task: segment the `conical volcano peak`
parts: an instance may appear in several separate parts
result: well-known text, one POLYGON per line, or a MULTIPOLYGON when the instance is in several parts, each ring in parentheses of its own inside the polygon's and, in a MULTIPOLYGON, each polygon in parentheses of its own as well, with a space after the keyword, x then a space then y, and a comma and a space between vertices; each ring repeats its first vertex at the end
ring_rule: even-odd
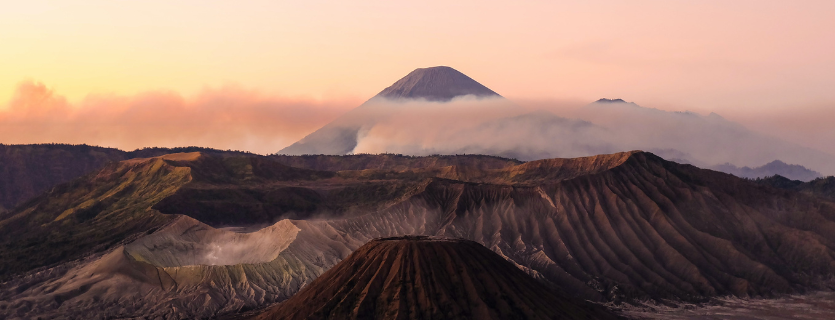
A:
POLYGON ((624 100, 619 98, 614 99, 602 98, 594 102, 597 103, 629 103, 624 100))
POLYGON ((449 101, 456 97, 461 96, 472 95, 478 97, 501 97, 497 93, 484 86, 466 75, 450 67, 444 66, 436 66, 438 67, 420 68, 413 71, 387 88, 380 92, 377 96, 392 99, 424 99, 428 101, 444 102, 449 101))
POLYGON ((601 306, 566 297, 541 283, 499 255, 476 242, 464 239, 418 236, 399 236, 375 239, 362 246, 289 299, 255 317, 260 320, 284 319, 291 320, 300 319, 461 319, 622 319, 601 306))

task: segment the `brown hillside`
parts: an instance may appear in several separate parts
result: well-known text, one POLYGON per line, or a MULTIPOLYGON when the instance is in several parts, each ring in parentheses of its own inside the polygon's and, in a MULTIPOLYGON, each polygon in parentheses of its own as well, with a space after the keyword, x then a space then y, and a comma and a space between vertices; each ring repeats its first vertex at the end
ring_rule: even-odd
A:
POLYGON ((382 154, 378 155, 364 154, 356 155, 302 155, 298 156, 280 155, 268 156, 272 159, 289 166, 307 169, 328 171, 359 170, 377 170, 402 171, 426 168, 435 168, 451 166, 464 166, 480 170, 499 169, 517 165, 523 163, 520 161, 491 156, 477 155, 438 155, 421 157, 417 156, 408 156, 393 154, 382 154))
POLYGON ((262 307, 286 299, 373 238, 411 234, 469 239, 480 243, 536 279, 565 293, 588 300, 619 302, 649 299, 698 302, 716 296, 760 297, 832 288, 835 258, 835 204, 820 197, 762 185, 727 174, 669 162, 647 152, 630 152, 584 158, 547 160, 497 168, 462 165, 396 170, 374 169, 329 172, 289 167, 265 157, 201 156, 194 160, 158 158, 156 165, 133 167, 126 162, 65 185, 2 216, 0 235, 10 232, 1 244, 3 267, 20 276, 0 286, 0 316, 28 318, 68 315, 78 318, 107 315, 117 317, 207 318, 262 307), (103 250, 122 247, 124 263, 153 271, 154 277, 140 279, 113 269, 107 278, 86 271, 104 263, 103 250), (46 271, 30 270, 45 263, 61 265, 46 271), (93 253, 77 266, 70 259, 93 253), (164 218, 151 224, 141 224, 148 217, 164 218))
POLYGON ((466 240, 420 237, 397 237, 372 240, 322 275, 291 298, 258 316, 257 319, 475 319, 618 319, 603 307, 563 297, 529 276, 498 255, 475 242, 466 240))
POLYGON ((125 153, 121 150, 81 145, 0 145, 0 207, 11 209, 22 202, 36 196, 54 186, 60 183, 66 182, 103 167, 107 163, 126 159, 125 153))
POLYGON ((148 158, 173 153, 196 152, 213 155, 246 155, 242 152, 223 151, 206 148, 193 147, 181 148, 145 148, 128 152, 117 149, 82 145, 52 144, 6 145, 0 144, 0 214, 4 209, 11 210, 25 201, 37 196, 53 187, 101 169, 108 163, 134 158, 148 158))

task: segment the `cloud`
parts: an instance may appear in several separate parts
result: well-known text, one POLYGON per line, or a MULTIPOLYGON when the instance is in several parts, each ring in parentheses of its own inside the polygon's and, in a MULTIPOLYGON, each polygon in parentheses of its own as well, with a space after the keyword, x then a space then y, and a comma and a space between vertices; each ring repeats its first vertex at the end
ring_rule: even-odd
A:
POLYGON ((787 108, 779 108, 761 109, 756 112, 723 112, 723 116, 729 119, 740 123, 753 130, 779 137, 792 142, 809 147, 818 149, 835 155, 835 103, 822 104, 814 104, 795 106, 787 108))
POLYGON ((755 113, 729 113, 726 117, 645 108, 631 104, 589 104, 578 101, 554 101, 460 98, 447 103, 420 101, 402 102, 373 99, 350 112, 361 101, 349 98, 322 100, 268 96, 232 86, 208 89, 190 98, 170 91, 154 91, 131 96, 92 95, 77 103, 72 103, 43 84, 29 81, 21 84, 10 102, 0 110, 0 143, 83 143, 129 149, 154 146, 171 147, 191 145, 266 153, 276 152, 344 114, 336 124, 357 129, 354 153, 398 153, 416 155, 469 153, 498 155, 526 160, 560 157, 574 157, 639 149, 654 152, 660 156, 701 166, 711 166, 728 162, 740 166, 758 167, 774 160, 803 165, 826 174, 835 174, 835 126, 831 125, 835 110, 828 106, 760 110, 755 113))
POLYGON ((91 95, 75 105, 41 83, 28 81, 20 84, 8 105, 0 109, 0 143, 14 144, 37 143, 79 143, 115 147, 128 150, 151 146, 170 147, 195 145, 223 149, 245 150, 260 153, 273 153, 299 139, 359 104, 359 99, 347 98, 322 100, 268 96, 231 86, 205 90, 193 97, 185 97, 177 92, 165 91, 148 92, 132 96, 102 95, 91 95))
POLYGON ((450 102, 434 102, 419 100, 394 101, 386 99, 374 99, 363 106, 362 128, 358 134, 358 143, 353 153, 374 153, 389 152, 410 154, 449 153, 444 151, 460 148, 461 146, 449 146, 456 141, 449 140, 461 134, 467 134, 462 138, 467 145, 484 139, 469 132, 481 123, 509 116, 518 113, 516 106, 504 99, 480 99, 468 97, 456 99, 450 102), (373 119, 370 124, 366 119, 373 119))
MULTIPOLYGON (((549 111, 540 110, 544 105, 540 103, 530 102, 520 105, 503 98, 485 99, 464 98, 446 102, 429 102, 423 101, 397 102, 388 100, 376 102, 374 109, 379 111, 374 122, 365 124, 359 132, 354 153, 398 153, 414 155, 445 154, 491 154, 528 160, 559 157, 573 157, 619 151, 609 143, 611 133, 606 129, 583 120, 561 117, 549 111)), ((572 104, 551 104, 550 106, 564 111, 576 107, 572 104)))
MULTIPOLYGON (((380 114, 374 117, 375 121, 361 124, 354 153, 400 153, 414 155, 443 154, 490 154, 526 160, 563 157, 574 157, 633 150, 649 151, 671 160, 690 163, 704 167, 727 163, 743 166, 760 166, 775 160, 781 160, 791 164, 799 164, 827 174, 835 174, 835 156, 788 141, 784 137, 759 133, 715 114, 703 115, 692 112, 674 112, 642 107, 632 103, 596 103, 582 106, 569 102, 525 101, 524 106, 502 99, 483 100, 459 100, 447 103, 419 102, 404 103, 387 101, 376 107, 380 114)), ((783 127, 802 127, 788 121, 783 127)))

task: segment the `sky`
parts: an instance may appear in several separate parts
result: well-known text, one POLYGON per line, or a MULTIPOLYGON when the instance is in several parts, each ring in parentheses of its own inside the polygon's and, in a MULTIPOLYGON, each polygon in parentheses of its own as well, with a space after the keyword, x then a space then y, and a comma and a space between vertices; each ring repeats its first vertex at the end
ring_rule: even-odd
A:
POLYGON ((589 102, 602 98, 620 98, 658 109, 715 112, 757 130, 835 154, 834 132, 828 128, 835 104, 835 1, 676 1, 380 1, 112 1, 35 1, 0 2, 0 143, 62 142, 99 144, 130 149, 146 145, 203 144, 264 152, 287 145, 364 101, 415 68, 439 65, 452 66, 506 97, 520 101, 566 101, 589 102), (99 122, 96 133, 67 134, 54 130, 57 124, 80 126, 84 117, 99 122), (177 133, 177 125, 188 119, 201 119, 213 125, 177 133), (155 136, 139 134, 162 117, 167 117, 170 126, 155 136), (241 128, 225 140, 207 133, 230 124, 241 128), (124 127, 116 138, 102 124, 124 127), (64 114, 46 122, 43 114, 64 114), (154 98, 176 103, 155 103, 154 98), (65 113, 48 111, 45 105, 65 113), (170 116, 165 110, 181 110, 170 116), (271 123, 282 128, 263 128, 271 123))

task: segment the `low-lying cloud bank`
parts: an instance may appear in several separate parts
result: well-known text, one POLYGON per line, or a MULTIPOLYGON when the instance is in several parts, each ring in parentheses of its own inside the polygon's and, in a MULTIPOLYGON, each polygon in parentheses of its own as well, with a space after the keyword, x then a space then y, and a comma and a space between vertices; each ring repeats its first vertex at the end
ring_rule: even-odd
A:
POLYGON ((175 92, 151 92, 130 96, 101 95, 90 96, 78 103, 71 103, 42 84, 29 81, 19 85, 13 98, 7 106, 0 106, 0 143, 13 144, 42 143, 81 143, 113 147, 129 150, 148 146, 173 147, 194 145, 222 149, 244 150, 259 153, 272 153, 297 140, 359 104, 359 100, 349 98, 328 100, 266 96, 236 87, 226 87, 205 90, 194 97, 185 97, 175 92))
POLYGON ((465 97, 446 102, 408 101, 375 101, 374 106, 382 115, 375 116, 376 122, 372 124, 364 124, 357 136, 357 144, 353 153, 399 153, 417 155, 466 153, 499 155, 526 160, 557 157, 575 157, 609 152, 618 148, 608 143, 610 132, 606 129, 586 121, 564 118, 548 111, 527 109, 502 98, 484 98, 480 99, 465 97))
POLYGON ((790 112, 757 113, 749 116, 734 114, 733 119, 749 119, 756 131, 718 115, 658 110, 624 102, 595 103, 532 101, 513 102, 502 98, 459 97, 450 102, 392 101, 376 97, 354 109, 361 101, 353 99, 316 100, 264 96, 254 92, 232 87, 206 90, 194 97, 186 97, 174 92, 153 92, 130 96, 98 95, 73 104, 40 83, 27 82, 20 85, 13 100, 0 110, 0 143, 81 143, 129 149, 153 146, 172 147, 193 145, 223 149, 244 150, 264 154, 276 152, 320 128, 320 132, 302 140, 301 153, 399 153, 413 155, 444 154, 490 154, 526 160, 560 157, 574 157, 639 149, 649 151, 671 160, 709 167, 730 163, 736 166, 760 167, 775 160, 801 165, 826 175, 835 175, 835 157, 827 145, 835 150, 835 126, 830 125, 833 108, 813 108, 790 112))
POLYGON ((491 154, 527 160, 558 157, 574 157, 639 149, 649 151, 671 160, 707 167, 727 163, 756 167, 777 160, 803 165, 826 174, 835 174, 835 156, 772 136, 752 131, 717 114, 702 115, 691 112, 672 112, 643 107, 621 101, 599 102, 582 106, 566 105, 561 106, 540 104, 533 108, 519 106, 508 100, 498 99, 461 99, 446 103, 387 101, 376 102, 374 109, 379 111, 373 123, 353 124, 361 126, 353 153, 399 153, 416 155, 472 153, 491 154))

